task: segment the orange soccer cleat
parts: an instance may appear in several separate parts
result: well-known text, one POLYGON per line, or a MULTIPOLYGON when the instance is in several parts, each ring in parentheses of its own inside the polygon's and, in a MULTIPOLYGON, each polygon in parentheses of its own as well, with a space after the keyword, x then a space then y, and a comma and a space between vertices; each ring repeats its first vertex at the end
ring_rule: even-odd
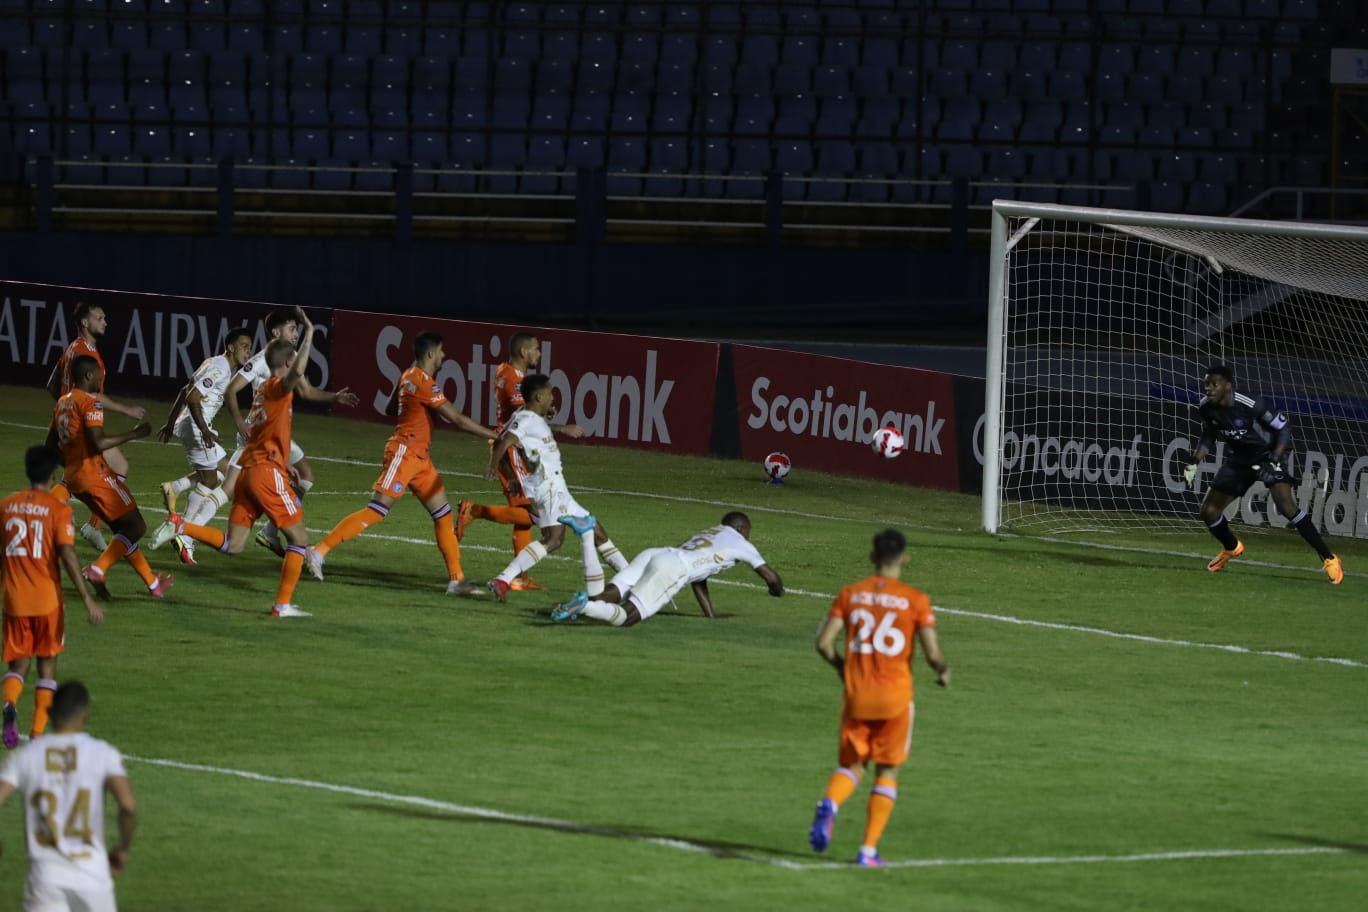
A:
POLYGON ((1331 583, 1337 585, 1343 582, 1344 576, 1341 560, 1337 555, 1333 555, 1323 561, 1323 566, 1331 583))
POLYGON ((1211 572, 1221 571, 1231 559, 1238 557, 1244 552, 1244 546, 1242 542, 1237 541, 1236 547, 1232 550, 1222 549, 1209 563, 1207 569, 1211 572))

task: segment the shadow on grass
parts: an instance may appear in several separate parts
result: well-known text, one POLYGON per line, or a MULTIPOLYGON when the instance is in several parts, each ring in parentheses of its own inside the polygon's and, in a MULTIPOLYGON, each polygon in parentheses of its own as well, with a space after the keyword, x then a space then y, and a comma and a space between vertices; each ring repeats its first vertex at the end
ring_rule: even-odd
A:
MULTIPOLYGON (((526 626, 594 630, 611 629, 611 625, 589 618, 582 617, 570 622, 556 622, 551 620, 550 615, 555 605, 539 607, 530 607, 518 609, 526 626)), ((692 621, 705 621, 710 620, 698 610, 691 612, 684 610, 677 612, 667 609, 633 626, 639 627, 648 622, 656 622, 662 619, 687 622, 692 621)), ((739 616, 734 613, 718 611, 715 620, 726 620, 739 616)))
POLYGON ((772 859, 791 858, 811 861, 811 853, 793 851, 766 846, 716 840, 698 839, 652 831, 644 828, 627 826, 602 826, 545 818, 513 817, 495 817, 486 813, 436 810, 362 802, 350 805, 359 810, 380 812, 413 819, 508 826, 673 846, 720 858, 767 862, 772 859))
POLYGON ((1317 836, 1283 833, 1259 833, 1255 835, 1298 843, 1309 846, 1342 850, 1348 852, 1368 855, 1368 844, 1340 841, 1317 836))

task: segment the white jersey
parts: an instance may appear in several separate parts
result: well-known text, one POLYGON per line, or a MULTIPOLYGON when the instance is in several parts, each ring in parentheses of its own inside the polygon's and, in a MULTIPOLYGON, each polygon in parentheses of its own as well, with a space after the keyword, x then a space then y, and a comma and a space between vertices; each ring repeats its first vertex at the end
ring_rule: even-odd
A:
MULTIPOLYGON (((206 424, 212 425, 213 420, 223 406, 228 386, 232 379, 234 372, 226 356, 218 355, 204 361, 195 372, 191 380, 201 397, 201 408, 206 424)), ((176 422, 177 430, 183 425, 194 425, 189 406, 184 406, 179 413, 176 422)))
POLYGON ((688 582, 697 582, 731 568, 740 560, 755 569, 765 564, 765 560, 754 546, 732 526, 723 525, 703 530, 674 550, 683 558, 689 571, 688 582))
POLYGON ((10 783, 23 798, 31 883, 79 890, 112 886, 106 846, 104 800, 106 779, 127 776, 120 752, 110 744, 84 733, 66 734, 49 733, 12 753, 0 773, 0 780, 10 783))
MULTIPOLYGON (((515 412, 508 421, 505 431, 513 434, 523 455, 528 474, 523 480, 524 493, 531 499, 537 499, 540 492, 559 482, 563 484, 562 465, 559 449, 554 433, 546 419, 523 407, 515 412)), ((551 517, 553 525, 556 517, 551 517)))
POLYGON ((250 383, 254 395, 260 388, 271 376, 271 372, 266 362, 266 353, 264 349, 254 355, 240 368, 239 373, 246 377, 250 383))

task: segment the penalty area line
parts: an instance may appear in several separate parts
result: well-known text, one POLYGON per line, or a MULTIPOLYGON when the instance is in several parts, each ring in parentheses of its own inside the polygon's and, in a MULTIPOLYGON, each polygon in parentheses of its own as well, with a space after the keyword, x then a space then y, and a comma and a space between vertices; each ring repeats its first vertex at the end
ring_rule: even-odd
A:
MULTIPOLYGON (((801 862, 755 853, 748 853, 679 838, 649 835, 555 818, 518 814, 424 797, 292 777, 281 777, 250 771, 167 759, 125 755, 125 760, 163 768, 235 778, 263 784, 301 788, 401 805, 412 806, 480 819, 488 819, 575 834, 620 839, 729 860, 741 860, 793 871, 843 870, 856 867, 850 862, 801 862)), ((884 868, 925 868, 1017 865, 1022 866, 1151 862, 1283 856, 1336 855, 1352 853, 1350 849, 1331 847, 1303 847, 1291 848, 1210 849, 1109 855, 976 857, 885 860, 884 868)))

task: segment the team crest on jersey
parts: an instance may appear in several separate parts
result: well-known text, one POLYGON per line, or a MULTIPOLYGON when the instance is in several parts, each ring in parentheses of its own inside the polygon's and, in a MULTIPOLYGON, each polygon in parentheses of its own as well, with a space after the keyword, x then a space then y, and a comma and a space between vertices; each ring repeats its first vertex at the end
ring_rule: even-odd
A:
POLYGON ((403 489, 403 484, 396 482, 391 485, 392 492, 396 495, 402 493, 403 489))

